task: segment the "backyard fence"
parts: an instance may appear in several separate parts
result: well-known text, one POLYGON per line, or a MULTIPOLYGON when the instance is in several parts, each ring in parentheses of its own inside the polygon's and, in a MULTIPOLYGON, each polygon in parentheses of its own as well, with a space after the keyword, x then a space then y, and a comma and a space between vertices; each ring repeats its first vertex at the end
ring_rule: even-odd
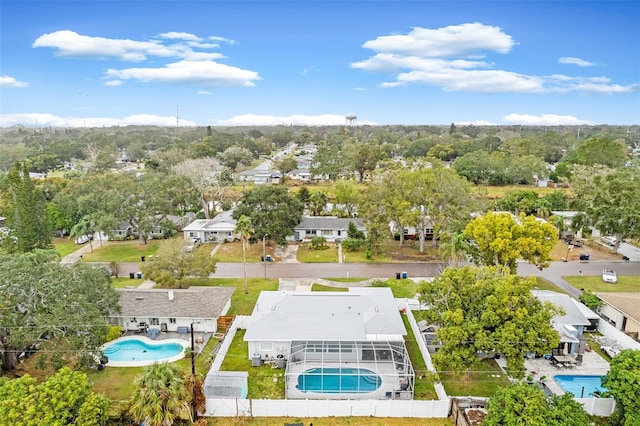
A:
POLYGON ((587 414, 594 416, 603 417, 608 417, 614 412, 615 408, 615 400, 612 398, 574 398, 574 400, 583 406, 587 414))
POLYGON ((221 417, 238 417, 242 416, 263 417, 389 417, 447 418, 449 414, 450 400, 428 401, 406 400, 298 400, 284 399, 280 400, 256 399, 219 399, 207 398, 206 409, 206 416, 221 417))

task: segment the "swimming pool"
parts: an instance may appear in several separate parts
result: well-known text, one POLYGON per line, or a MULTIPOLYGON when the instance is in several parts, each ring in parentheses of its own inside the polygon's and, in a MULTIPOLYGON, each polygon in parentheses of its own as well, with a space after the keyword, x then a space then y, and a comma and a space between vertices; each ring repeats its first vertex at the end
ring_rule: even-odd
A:
POLYGON ((332 393, 366 393, 374 391, 380 387, 382 380, 378 375, 371 371, 366 369, 350 368, 314 368, 305 371, 298 376, 298 383, 296 387, 303 392, 332 393))
POLYGON ((174 362, 184 357, 184 350, 189 345, 185 342, 175 339, 171 339, 160 341, 156 341, 140 336, 130 336, 117 339, 102 346, 102 352, 109 360, 107 366, 123 367, 144 366, 152 364, 156 362, 174 362))
POLYGON ((601 382, 601 376, 570 375, 557 375, 553 378, 559 386, 566 392, 572 393, 575 397, 582 398, 589 398, 594 396, 593 393, 597 392, 601 393, 606 391, 606 388, 602 387, 601 382))

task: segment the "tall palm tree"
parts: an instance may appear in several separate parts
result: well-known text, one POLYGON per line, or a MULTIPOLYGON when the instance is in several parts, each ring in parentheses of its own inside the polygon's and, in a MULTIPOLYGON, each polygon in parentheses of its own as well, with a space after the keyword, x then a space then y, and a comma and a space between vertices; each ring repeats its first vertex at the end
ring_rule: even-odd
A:
POLYGON ((137 422, 143 422, 147 426, 171 426, 175 420, 184 416, 190 418, 189 398, 183 374, 175 364, 157 363, 146 367, 141 375, 135 379, 136 389, 132 402, 130 413, 137 422))
POLYGON ((236 224, 235 233, 239 234, 241 238, 242 243, 243 255, 243 266, 244 280, 245 294, 249 294, 247 277, 246 270, 246 248, 249 238, 254 234, 254 230, 251 226, 251 222, 249 216, 241 215, 236 224))

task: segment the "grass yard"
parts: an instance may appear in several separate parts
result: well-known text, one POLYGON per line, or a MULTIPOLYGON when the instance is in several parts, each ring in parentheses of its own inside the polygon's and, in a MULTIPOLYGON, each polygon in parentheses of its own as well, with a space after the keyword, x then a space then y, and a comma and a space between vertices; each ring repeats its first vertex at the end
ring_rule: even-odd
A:
POLYGON ((330 286, 314 283, 312 286, 312 291, 317 292, 330 292, 334 291, 339 292, 348 292, 348 288, 344 287, 336 287, 330 286))
POLYGON ((636 276, 618 276, 618 283, 614 284, 602 282, 601 276, 570 276, 566 277, 561 277, 575 288, 580 289, 588 290, 592 292, 640 292, 640 279, 636 276))
POLYGON ((434 373, 428 371, 415 337, 409 323, 409 321, 406 315, 402 315, 402 319, 404 323, 407 334, 405 337, 405 343, 415 374, 414 387, 414 400, 433 400, 437 399, 434 386, 434 373))
POLYGON ((301 423, 305 425, 324 426, 404 426, 408 425, 433 426, 454 426, 454 422, 451 417, 446 419, 418 418, 391 418, 369 417, 333 417, 303 418, 281 417, 249 417, 223 418, 219 417, 209 419, 208 426, 268 426, 301 423))
POLYGON ((338 253, 337 246, 332 243, 328 243, 329 249, 315 250, 311 249, 309 243, 299 244, 297 255, 298 261, 305 263, 338 263, 338 253))
POLYGON ((364 249, 356 252, 348 252, 343 249, 343 262, 348 263, 392 263, 396 262, 400 263, 407 262, 437 262, 441 261, 439 249, 432 246, 433 242, 429 240, 425 242, 425 253, 419 253, 419 243, 416 241, 405 241, 403 246, 399 246, 399 242, 395 241, 391 241, 381 244, 379 249, 379 253, 368 260, 364 249))
POLYGON ((141 245, 138 240, 132 241, 111 241, 101 247, 99 244, 94 244, 94 252, 83 255, 83 260, 89 262, 141 262, 141 256, 150 256, 155 254, 160 244, 164 240, 148 240, 146 245, 141 245))
POLYGON ((534 288, 538 290, 543 290, 554 291, 560 293, 568 294, 562 289, 558 287, 549 281, 541 277, 536 277, 536 282, 537 282, 534 288))
POLYGON ((375 282, 373 286, 386 287, 391 288, 394 298, 413 298, 419 290, 420 285, 412 280, 408 279, 389 279, 381 283, 379 281, 375 282))
POLYGON ((111 281, 111 285, 113 288, 117 288, 136 287, 140 285, 144 280, 145 279, 137 279, 139 278, 130 279, 129 277, 125 277, 113 278, 112 276, 111 281))
POLYGON ((231 298, 231 307, 227 315, 251 315, 256 302, 261 291, 276 291, 278 288, 278 279, 248 278, 249 295, 244 293, 244 280, 241 278, 214 278, 212 279, 186 279, 186 286, 224 286, 235 287, 236 289, 231 298))
POLYGON ((557 188, 539 187, 535 185, 518 185, 496 186, 480 185, 475 188, 483 190, 486 192, 488 198, 493 199, 498 199, 503 197, 509 192, 517 190, 522 190, 533 191, 537 193, 541 197, 549 193, 556 191, 563 191, 567 194, 571 193, 570 189, 562 188, 557 188))
MULTIPOLYGON (((222 263, 242 263, 243 261, 242 243, 238 241, 231 243, 223 243, 215 254, 215 258, 222 263)), ((262 241, 252 244, 248 244, 246 250, 246 257, 247 263, 259 263, 263 254, 263 246, 262 241)), ((270 255, 274 258, 274 250, 275 246, 271 245, 267 242, 265 249, 266 255, 270 255)), ((205 246, 212 250, 214 246, 207 244, 205 246)))
POLYGON ((253 399, 284 399, 285 395, 285 386, 284 369, 274 369, 269 365, 264 365, 260 367, 252 367, 248 354, 248 345, 243 339, 246 330, 238 330, 232 342, 221 366, 221 371, 247 371, 249 375, 248 378, 248 398, 253 399))
POLYGON ((439 376, 443 384, 448 395, 455 396, 466 396, 470 395, 490 397, 494 395, 498 388, 510 385, 506 374, 504 373, 493 359, 487 359, 485 360, 478 360, 471 368, 470 373, 439 372, 439 376))
POLYGON ((54 238, 53 243, 54 249, 58 252, 61 257, 67 256, 67 255, 72 253, 82 247, 82 245, 76 245, 74 242, 74 238, 54 238))

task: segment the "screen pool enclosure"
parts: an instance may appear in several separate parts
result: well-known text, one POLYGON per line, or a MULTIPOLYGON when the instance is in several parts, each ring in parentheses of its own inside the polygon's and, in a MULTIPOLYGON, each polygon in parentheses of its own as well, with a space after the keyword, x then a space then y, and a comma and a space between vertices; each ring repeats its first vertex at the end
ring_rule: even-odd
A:
POLYGON ((365 342, 351 341, 292 341, 291 351, 286 364, 285 379, 286 398, 291 399, 413 399, 414 371, 403 341, 394 342, 384 341, 365 342))

